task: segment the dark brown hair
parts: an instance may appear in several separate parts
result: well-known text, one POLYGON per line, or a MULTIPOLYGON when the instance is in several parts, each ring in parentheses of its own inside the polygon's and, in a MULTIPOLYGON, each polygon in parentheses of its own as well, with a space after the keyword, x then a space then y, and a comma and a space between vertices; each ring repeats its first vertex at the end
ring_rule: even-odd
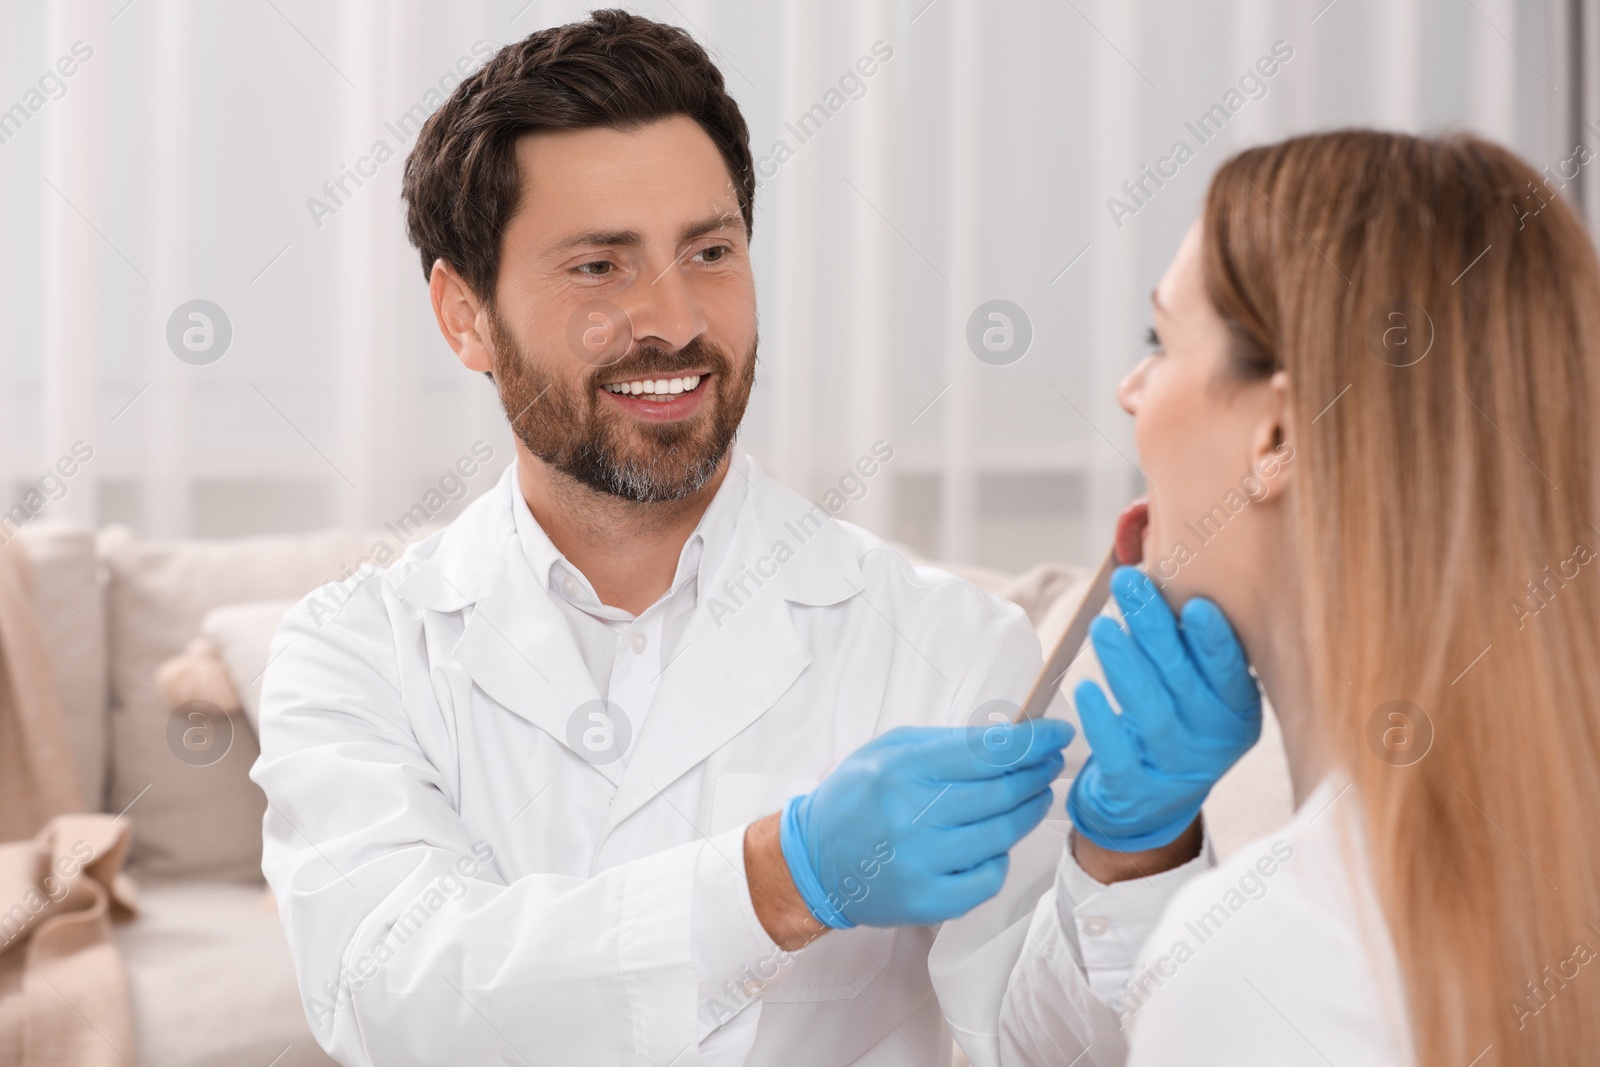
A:
POLYGON ((1417 1064, 1460 1067, 1494 1048, 1484 1067, 1592 1063, 1600 1040, 1600 977, 1565 972, 1591 957, 1600 905, 1600 775, 1600 574, 1577 572, 1596 558, 1592 517, 1600 514, 1600 267, 1581 219, 1531 166, 1498 145, 1470 136, 1430 138, 1351 129, 1250 149, 1222 165, 1208 193, 1203 226, 1209 299, 1235 331, 1241 377, 1287 371, 1295 438, 1296 550, 1303 562, 1304 617, 1319 738, 1354 782, 1365 821, 1367 858, 1403 978, 1417 1064), (1416 752, 1394 759, 1389 726, 1416 740, 1416 752))
POLYGON ((603 127, 627 131, 676 114, 690 117, 706 131, 727 165, 749 236, 753 228, 754 173, 747 124, 706 51, 681 29, 614 9, 594 10, 587 20, 542 30, 500 50, 480 69, 467 78, 426 122, 406 163, 403 186, 409 240, 418 248, 425 277, 439 258, 450 264, 480 298, 492 304, 504 230, 519 207, 521 190, 514 148, 517 137, 528 132, 603 127))

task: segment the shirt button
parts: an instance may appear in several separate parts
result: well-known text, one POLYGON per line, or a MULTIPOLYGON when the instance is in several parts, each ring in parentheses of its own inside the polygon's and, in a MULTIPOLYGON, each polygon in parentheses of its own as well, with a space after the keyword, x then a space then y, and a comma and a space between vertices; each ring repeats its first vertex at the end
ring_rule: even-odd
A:
POLYGON ((563 578, 562 585, 562 589, 567 596, 572 597, 578 595, 578 586, 575 580, 572 576, 568 575, 563 578))
POLYGON ((1109 928, 1109 922, 1104 916, 1091 916, 1084 919, 1082 923, 1082 932, 1088 936, 1097 937, 1106 933, 1109 928))
POLYGON ((631 647, 635 653, 642 653, 646 649, 648 641, 646 634, 642 631, 636 631, 633 635, 630 642, 631 647))

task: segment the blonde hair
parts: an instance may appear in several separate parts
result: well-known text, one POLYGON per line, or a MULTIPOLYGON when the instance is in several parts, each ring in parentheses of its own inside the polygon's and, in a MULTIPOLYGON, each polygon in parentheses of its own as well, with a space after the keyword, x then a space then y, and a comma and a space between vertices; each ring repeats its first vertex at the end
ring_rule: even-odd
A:
POLYGON ((1599 519, 1600 515, 1600 266, 1583 224, 1532 168, 1502 147, 1468 135, 1433 139, 1348 129, 1247 150, 1222 165, 1208 193, 1203 224, 1208 295, 1235 334, 1235 368, 1246 377, 1287 371, 1297 460, 1293 515, 1304 556, 1304 624, 1320 738, 1356 783, 1379 902, 1399 961, 1418 1062, 1428 1067, 1479 1065, 1575 1064, 1600 1055, 1600 966, 1586 967, 1600 938, 1600 610, 1599 519), (1392 726, 1384 707, 1397 699, 1411 704, 1411 749, 1397 753, 1379 741, 1392 726))

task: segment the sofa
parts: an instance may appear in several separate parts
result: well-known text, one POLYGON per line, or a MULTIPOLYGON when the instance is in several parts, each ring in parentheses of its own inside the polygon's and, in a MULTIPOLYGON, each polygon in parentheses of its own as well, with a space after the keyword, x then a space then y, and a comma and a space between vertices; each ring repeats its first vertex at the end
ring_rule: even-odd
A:
MULTIPOLYGON (((264 797, 247 775, 258 753, 253 719, 272 629, 289 604, 327 582, 344 580, 389 537, 351 530, 230 540, 144 541, 119 526, 96 531, 62 523, 34 522, 16 532, 33 565, 38 614, 54 658, 89 810, 128 814, 135 834, 127 868, 139 887, 139 916, 115 929, 129 980, 138 1045, 129 1058, 142 1067, 307 1067, 332 1063, 312 1038, 279 921, 259 868, 264 797), (184 700, 180 691, 196 676, 173 668, 210 654, 224 667, 236 700, 184 700)), ((1291 809, 1280 738, 1270 716, 1263 741, 1216 789, 1206 809, 1213 840, 1223 853, 1286 820, 1291 809)), ((1046 564, 1020 576, 967 568, 949 568, 1025 607, 1047 647, 1061 631, 1087 576, 1078 568, 1046 564)), ((1092 655, 1085 655, 1067 680, 1096 673, 1092 655)), ((1087 754, 1080 737, 1068 752, 1069 774, 1087 754)))

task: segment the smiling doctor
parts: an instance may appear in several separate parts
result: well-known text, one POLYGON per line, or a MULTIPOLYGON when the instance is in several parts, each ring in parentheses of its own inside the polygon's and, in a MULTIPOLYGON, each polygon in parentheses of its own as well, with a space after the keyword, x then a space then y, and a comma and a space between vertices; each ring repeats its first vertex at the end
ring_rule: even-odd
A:
POLYGON ((404 173, 410 237, 421 253, 439 328, 465 367, 491 376, 517 439, 515 465, 453 524, 360 584, 331 620, 300 604, 280 627, 262 692, 261 755, 251 774, 267 795, 263 868, 277 899, 308 1015, 318 1042, 344 1064, 915 1064, 949 1062, 949 1031, 927 973, 937 926, 996 896, 1007 876, 1009 851, 1044 818, 1071 726, 966 728, 1015 709, 1041 659, 1024 613, 942 572, 913 569, 881 542, 778 486, 732 447, 755 378, 756 312, 749 248, 755 185, 746 125, 705 52, 680 30, 611 10, 505 47, 460 86, 424 127, 404 173))

